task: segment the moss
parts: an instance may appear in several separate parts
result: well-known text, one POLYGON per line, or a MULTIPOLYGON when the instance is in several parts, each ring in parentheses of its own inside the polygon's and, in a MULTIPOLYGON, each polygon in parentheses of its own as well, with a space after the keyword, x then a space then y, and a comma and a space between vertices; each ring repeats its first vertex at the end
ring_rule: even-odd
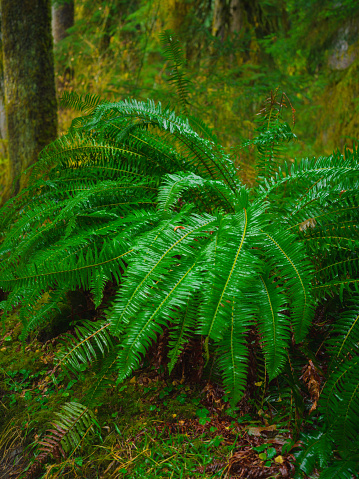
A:
MULTIPOLYGON (((10 182, 12 183, 15 177, 36 161, 39 153, 45 146, 56 138, 57 130, 57 108, 54 75, 54 64, 52 46, 50 0, 5 0, 2 4, 2 27, 4 62, 5 92, 9 141, 10 171, 10 182)), ((23 176, 21 182, 17 182, 15 192, 26 183, 23 176)))
MULTIPOLYGON (((113 467, 112 472, 122 464, 127 473, 118 472, 117 477, 165 477, 174 463, 178 469, 187 468, 192 471, 206 463, 209 457, 221 457, 222 462, 228 455, 228 447, 216 446, 213 452, 207 444, 211 436, 190 437, 180 431, 170 433, 168 426, 195 419, 200 400, 200 387, 187 385, 175 381, 168 383, 158 379, 156 372, 145 370, 116 387, 114 378, 114 384, 92 409, 96 416, 101 429, 95 429, 91 437, 80 445, 74 454, 65 461, 56 463, 50 456, 46 463, 48 477, 55 477, 59 471, 61 477, 98 477, 99 472, 106 478, 106 469, 113 467), (154 460, 164 465, 154 470, 154 460)), ((82 402, 83 397, 93 381, 93 370, 87 370, 79 375, 67 377, 60 373, 61 382, 55 386, 47 376, 54 366, 53 355, 56 344, 49 343, 43 344, 34 336, 24 351, 18 339, 19 327, 17 313, 15 310, 6 323, 5 336, 11 333, 11 341, 7 341, 6 354, 0 355, 0 366, 7 374, 17 372, 13 377, 14 383, 20 386, 17 390, 10 385, 5 374, 0 375, 1 400, 4 407, 4 413, 0 420, 0 429, 4 431, 8 424, 19 429, 24 444, 35 443, 35 438, 42 438, 56 418, 56 413, 65 402, 72 401, 82 402), (14 403, 11 394, 17 396, 14 403), (27 370, 26 375, 20 370, 27 370)), ((74 304, 82 304, 84 298, 79 294, 70 295, 74 304)))
MULTIPOLYGON (((319 102, 323 105, 320 116, 319 123, 319 133, 316 144, 318 148, 322 146, 325 148, 325 152, 330 153, 335 148, 343 149, 345 145, 352 147, 353 143, 358 137, 358 133, 359 121, 356 112, 358 107, 359 87, 358 79, 359 71, 359 60, 357 59, 349 68, 343 71, 332 74, 332 80, 325 90, 323 95, 319 102)), ((356 46, 359 48, 359 41, 356 46)))

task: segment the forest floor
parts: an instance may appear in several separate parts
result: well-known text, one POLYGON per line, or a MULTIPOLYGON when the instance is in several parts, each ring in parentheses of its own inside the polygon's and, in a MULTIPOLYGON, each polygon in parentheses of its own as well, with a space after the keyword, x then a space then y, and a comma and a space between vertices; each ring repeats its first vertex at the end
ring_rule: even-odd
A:
MULTIPOLYGON (((51 453, 34 458, 47 448, 41 444, 48 430, 54 429, 58 413, 66 402, 80 402, 94 378, 91 368, 76 376, 65 374, 59 370, 52 376, 56 354, 66 333, 56 334, 52 331, 31 336, 25 343, 20 342, 21 324, 15 312, 6 322, 0 341, 0 478, 72 478, 95 479, 128 478, 210 478, 214 477, 269 478, 293 477, 295 460, 293 453, 296 446, 289 422, 281 421, 265 403, 244 398, 236 409, 230 408, 221 385, 188 373, 188 367, 175 375, 169 376, 164 367, 158 365, 158 361, 151 361, 129 379, 117 386, 115 382, 92 410, 96 419, 96 424, 74 450, 65 451, 55 447, 51 453)), ((260 383, 255 386, 260 393, 260 383)))

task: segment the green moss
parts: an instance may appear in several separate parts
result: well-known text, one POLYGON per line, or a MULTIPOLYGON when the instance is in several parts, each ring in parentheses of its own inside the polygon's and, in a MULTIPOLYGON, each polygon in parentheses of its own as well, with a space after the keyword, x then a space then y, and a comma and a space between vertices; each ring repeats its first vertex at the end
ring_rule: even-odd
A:
MULTIPOLYGON (((15 177, 36 161, 39 153, 44 147, 56 138, 57 130, 57 109, 54 74, 54 66, 51 27, 51 0, 22 1, 16 0, 5 0, 2 4, 2 28, 4 63, 4 70, 9 147, 10 167, 10 185, 15 177)), ((25 177, 21 177, 21 183, 18 179, 15 188, 15 193, 25 182, 25 177)))
POLYGON ((335 72, 332 76, 332 80, 325 90, 320 102, 322 106, 319 124, 320 134, 317 139, 317 147, 323 146, 328 154, 336 148, 342 149, 346 145, 352 148, 353 142, 358 136, 359 121, 356 113, 358 108, 359 86, 358 80, 359 72, 359 60, 357 59, 350 67, 343 71, 339 72, 335 72))

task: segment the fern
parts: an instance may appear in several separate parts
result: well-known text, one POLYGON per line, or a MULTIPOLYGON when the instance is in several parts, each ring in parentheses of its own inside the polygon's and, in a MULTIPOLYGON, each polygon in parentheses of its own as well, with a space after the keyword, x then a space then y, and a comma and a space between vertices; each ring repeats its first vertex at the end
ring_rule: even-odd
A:
POLYGON ((320 478, 339 477, 349 477, 359 470, 357 431, 359 427, 358 413, 359 409, 359 353, 358 349, 359 335, 358 320, 359 316, 358 297, 354 297, 334 327, 331 336, 327 341, 327 346, 332 354, 332 360, 329 369, 328 377, 320 397, 319 406, 319 412, 324 420, 322 425, 321 440, 312 443, 310 437, 305 437, 305 448, 299 457, 302 462, 301 468, 305 473, 309 474, 317 463, 322 468, 326 465, 331 465, 321 474, 320 478), (334 447, 340 455, 341 460, 333 460, 332 453, 334 447))
MULTIPOLYGON (((67 97, 67 103, 87 109, 87 114, 74 123, 70 131, 43 151, 35 168, 30 173, 33 183, 2 209, 0 259, 0 288, 10 293, 1 306, 6 314, 15 306, 19 306, 25 334, 40 326, 65 293, 80 287, 91 292, 97 309, 103 304, 104 287, 110 280, 116 289, 101 320, 81 325, 72 338, 67 336, 57 363, 75 373, 94 362, 98 381, 85 399, 92 405, 111 383, 113 374, 121 381, 138 368, 147 351, 166 327, 169 331, 169 371, 173 370, 185 347, 194 337, 202 336, 204 358, 215 357, 232 404, 236 404, 245 391, 250 358, 248 336, 256 330, 263 352, 265 373, 270 381, 286 370, 295 390, 298 379, 287 363, 288 352, 293 342, 300 343, 307 337, 317 303, 329 294, 346 297, 358 288, 358 204, 358 150, 344 157, 337 153, 325 158, 305 159, 292 165, 281 164, 278 149, 295 136, 281 118, 286 96, 274 92, 260 115, 260 134, 254 142, 259 151, 257 184, 251 189, 241 183, 233 163, 214 135, 201 121, 189 120, 154 102, 121 101, 112 103, 67 97)), ((322 397, 327 404, 324 414, 328 419, 336 417, 338 404, 345 404, 345 441, 352 441, 359 409, 357 398, 357 320, 348 313, 331 336, 333 367, 322 397), (347 334, 340 344, 340 333, 347 334), (340 378, 348 378, 349 386, 340 378)), ((339 441, 341 429, 333 427, 328 434, 330 445, 339 441)))
POLYGON ((91 322, 88 321, 77 327, 74 335, 66 335, 61 338, 63 347, 57 357, 57 361, 56 370, 60 365, 64 368, 75 373, 79 371, 95 360, 101 357, 105 357, 109 351, 113 349, 113 344, 108 332, 109 323, 103 321, 91 322))
POLYGON ((189 95, 188 86, 190 82, 185 76, 181 68, 185 65, 185 61, 180 42, 175 33, 169 30, 165 30, 160 36, 164 55, 170 61, 171 75, 169 82, 175 84, 179 101, 181 105, 183 113, 188 116, 187 105, 189 104, 188 97, 189 95))
MULTIPOLYGON (((48 179, 39 180, 40 194, 17 212, 14 201, 13 214, 18 215, 14 226, 4 225, 6 233, 0 252, 4 260, 1 267, 1 287, 12 292, 5 309, 26 300, 25 295, 52 289, 52 296, 79 286, 92 291, 96 306, 100 306, 106 282, 113 279, 121 285, 108 314, 109 329, 123 344, 118 357, 119 377, 124 378, 137 366, 151 343, 164 327, 172 324, 173 310, 177 318, 184 314, 183 292, 189 301, 200 291, 199 314, 191 330, 206 337, 205 348, 212 341, 225 351, 221 356, 223 370, 231 369, 243 375, 246 353, 246 330, 256 323, 262 336, 267 369, 270 379, 279 374, 285 363, 285 349, 289 344, 291 327, 298 342, 306 336, 313 315, 314 301, 312 291, 315 280, 306 245, 299 242, 304 232, 293 229, 293 200, 304 179, 316 183, 317 196, 322 195, 316 206, 316 213, 326 211, 324 188, 329 181, 339 181, 348 170, 331 159, 321 159, 309 168, 307 162, 284 178, 279 172, 256 189, 258 199, 253 201, 235 175, 236 170, 218 145, 199 136, 186 121, 151 103, 132 102, 99 103, 79 127, 47 148, 39 162, 48 172, 48 179), (282 186, 294 193, 287 203, 280 200, 282 186), (239 330, 238 352, 233 356, 234 329, 239 330), (330 175, 325 182, 318 183, 318 169, 330 175), (288 308, 292 312, 289 318, 281 313, 288 308), (263 304, 260 311, 255 305, 263 304)), ((103 346, 95 325, 87 341, 85 331, 76 340, 89 352, 81 351, 82 358, 97 359, 90 338, 97 338, 103 346)), ((244 378, 239 386, 233 374, 224 378, 229 391, 243 391, 244 378)), ((36 308, 24 305, 23 317, 31 317, 36 308)), ((26 324, 26 334, 39 323, 26 324)), ((353 160, 346 160, 351 169, 357 168, 353 160)), ((74 348, 73 355, 80 354, 80 348, 74 348)), ((357 211, 346 209, 345 216, 357 211)), ((355 251, 356 241, 354 237, 351 243, 355 251)), ((273 116, 279 126, 278 113, 273 116)))
POLYGON ((292 131, 289 125, 282 120, 282 114, 288 103, 292 109, 293 127, 295 122, 295 111, 285 93, 279 94, 278 87, 275 91, 271 91, 270 95, 265 101, 256 119, 258 126, 256 130, 259 134, 254 139, 244 143, 243 147, 255 145, 257 149, 257 159, 256 168, 257 172, 256 181, 260 184, 274 175, 283 160, 281 153, 284 144, 293 140, 297 137, 292 131))
POLYGON ((25 478, 36 478, 44 465, 50 456, 59 460, 61 456, 64 457, 71 451, 75 450, 83 441, 87 433, 92 432, 97 424, 94 416, 88 408, 79 403, 71 402, 62 406, 62 410, 54 415, 58 418, 52 424, 52 429, 48 431, 44 438, 39 443, 38 450, 39 452, 30 468, 26 473, 25 478))

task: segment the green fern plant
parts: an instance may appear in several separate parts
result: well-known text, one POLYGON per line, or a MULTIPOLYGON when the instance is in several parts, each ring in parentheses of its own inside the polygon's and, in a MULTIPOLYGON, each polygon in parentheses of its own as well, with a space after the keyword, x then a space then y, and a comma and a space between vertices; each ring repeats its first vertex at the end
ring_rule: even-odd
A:
POLYGON ((355 476, 359 471, 359 443, 357 435, 359 428, 359 341, 359 296, 353 296, 339 320, 334 326, 331 336, 327 341, 327 346, 332 355, 328 370, 328 377, 321 393, 319 404, 319 413, 321 420, 321 429, 314 434, 304 434, 303 438, 305 445, 304 449, 298 455, 297 459, 300 465, 300 470, 309 475, 316 465, 325 470, 319 478, 347 478, 355 476))
POLYGON ((29 479, 38 477, 42 467, 47 461, 50 456, 56 459, 64 458, 69 452, 77 449, 83 441, 88 433, 93 433, 96 426, 98 425, 92 412, 86 407, 79 403, 72 402, 62 405, 61 412, 55 413, 56 419, 51 425, 52 427, 38 444, 38 454, 29 468, 23 477, 29 479))
MULTIPOLYGON (((293 137, 290 127, 280 119, 285 97, 267 102, 261 112, 262 128, 254 142, 260 152, 259 171, 256 187, 249 188, 241 182, 233 162, 209 129, 153 102, 124 101, 111 103, 69 96, 67 102, 79 105, 87 114, 74 122, 69 132, 47 147, 29 173, 29 187, 5 205, 1 212, 0 286, 9 296, 0 304, 5 322, 7 312, 17 305, 23 325, 23 337, 46 322, 49 314, 68 291, 83 288, 91 292, 96 308, 102 305, 105 285, 111 281, 118 288, 99 323, 84 323, 59 357, 59 365, 75 371, 95 361, 99 380, 86 399, 91 405, 108 386, 110 374, 116 372, 119 383, 137 369, 148 349, 165 327, 169 329, 169 371, 173 369, 188 341, 195 335, 203 338, 203 353, 207 361, 213 350, 232 404, 236 404, 245 391, 248 360, 248 334, 255 329, 259 336, 269 382, 285 369, 288 349, 293 341, 300 343, 309 331, 316 304, 328 294, 351 295, 358 287, 358 151, 287 164, 278 162, 280 148, 293 137), (45 291, 49 293, 47 301, 43 300, 45 291)), ((355 401, 349 415, 357 414, 359 407, 355 401)))
MULTIPOLYGON (((247 352, 246 335, 254 325, 261 336, 269 379, 275 378, 284 367, 291 334, 298 343, 305 337, 312 319, 316 299, 327 292, 356 285, 357 259, 355 253, 358 242, 356 228, 352 227, 357 217, 357 152, 344 158, 338 154, 277 169, 274 176, 259 181, 258 187, 251 190, 241 184, 234 166, 220 145, 202 137, 191 128, 186 120, 152 102, 125 101, 116 103, 100 103, 67 134, 44 150, 38 163, 30 174, 31 186, 3 209, 2 224, 4 238, 0 252, 2 258, 0 284, 10 294, 2 306, 5 312, 19 304, 25 335, 43 322, 65 292, 80 287, 91 290, 96 307, 101 304, 105 283, 111 280, 118 283, 118 291, 107 314, 107 329, 120 343, 117 361, 120 381, 129 375, 139 364, 148 347, 165 326, 171 327, 170 340, 176 351, 171 353, 171 365, 175 362, 190 332, 204 336, 206 353, 210 342, 217 346, 226 385, 236 403, 244 390, 247 352), (332 260, 325 270, 334 269, 333 280, 321 286, 310 258, 313 251, 316 262, 332 260), (41 303, 44 291, 50 291, 49 302, 41 303), (306 221, 315 227, 304 228, 306 221), (40 171, 48 175, 38 179, 40 171), (340 219, 345 227, 340 231, 340 219)), ((98 334, 91 333, 81 346, 91 348, 91 340, 101 342, 102 325, 98 334)), ((262 137, 263 149, 268 141, 273 145, 273 136, 262 137)), ((85 359, 95 358, 95 349, 85 359)), ((74 354, 84 357, 75 347, 74 354)), ((271 113, 265 110, 264 119, 271 113)))
POLYGON ((169 68, 171 69, 169 81, 171 83, 176 87, 176 91, 181 107, 183 113, 188 116, 187 106, 189 105, 188 97, 190 93, 188 89, 190 82, 186 77, 183 68, 186 63, 184 55, 181 46, 181 44, 176 34, 170 30, 166 30, 160 34, 160 37, 163 49, 163 53, 169 62, 169 68))

